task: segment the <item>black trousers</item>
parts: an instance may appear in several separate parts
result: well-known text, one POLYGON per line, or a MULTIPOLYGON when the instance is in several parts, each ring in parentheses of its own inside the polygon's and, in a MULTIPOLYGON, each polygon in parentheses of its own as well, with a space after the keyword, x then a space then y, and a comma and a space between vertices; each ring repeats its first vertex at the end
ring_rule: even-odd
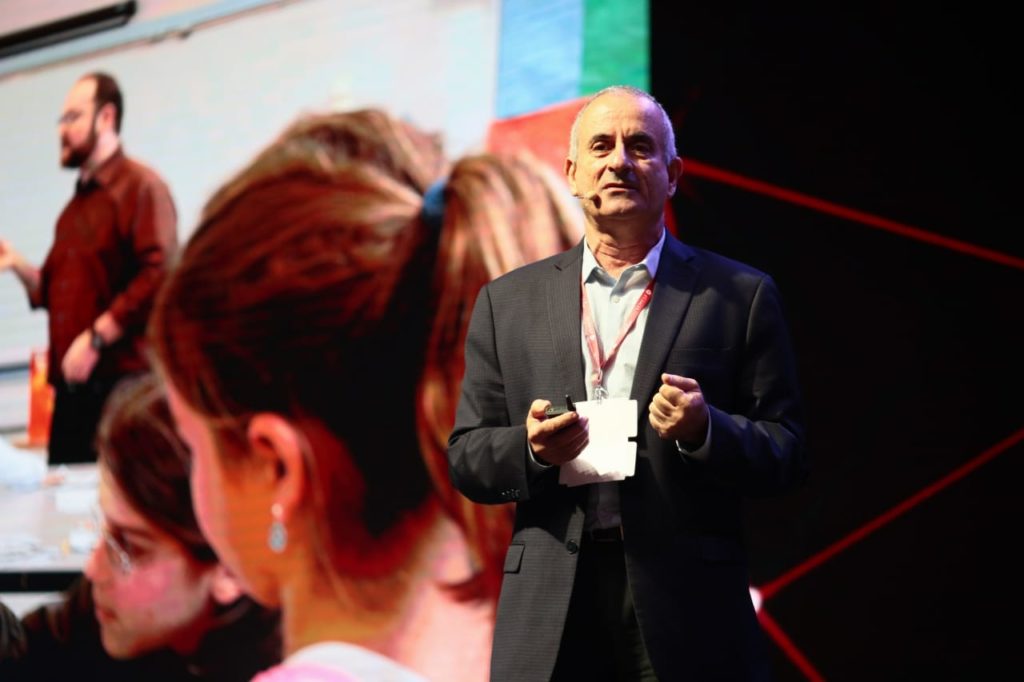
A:
POLYGON ((579 680, 618 682, 657 682, 641 636, 626 575, 622 541, 593 541, 585 534, 583 538, 569 610, 552 679, 558 682, 575 682, 579 680))
POLYGON ((97 452, 95 448, 95 438, 103 407, 114 385, 115 381, 90 379, 86 384, 68 385, 62 381, 55 386, 54 403, 48 447, 48 465, 65 464, 97 461, 97 452))

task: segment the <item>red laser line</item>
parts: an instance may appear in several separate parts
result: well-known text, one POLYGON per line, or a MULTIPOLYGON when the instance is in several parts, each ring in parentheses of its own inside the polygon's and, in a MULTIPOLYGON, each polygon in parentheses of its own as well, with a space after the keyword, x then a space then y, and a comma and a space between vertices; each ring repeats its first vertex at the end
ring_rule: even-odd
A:
POLYGON ((906 237, 1019 269, 1024 269, 1024 259, 997 251, 933 233, 928 231, 833 203, 791 190, 713 167, 687 158, 684 162, 685 173, 734 186, 853 221, 858 222, 906 237))
POLYGON ((1024 427, 935 482, 898 504, 861 527, 759 589, 764 601, 773 596, 787 585, 828 560, 837 554, 910 510, 914 507, 993 459, 1024 439, 1024 427))
POLYGON ((763 629, 775 642, 783 652, 806 677, 813 682, 823 682, 824 678, 811 664, 808 660, 763 608, 758 613, 758 618, 763 629))

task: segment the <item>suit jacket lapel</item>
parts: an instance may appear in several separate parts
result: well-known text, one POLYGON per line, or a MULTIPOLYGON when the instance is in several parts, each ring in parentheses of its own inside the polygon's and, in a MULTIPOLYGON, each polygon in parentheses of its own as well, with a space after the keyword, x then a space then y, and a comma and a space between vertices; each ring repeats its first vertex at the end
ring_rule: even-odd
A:
POLYGON ((695 262, 693 250, 668 233, 664 246, 656 275, 656 281, 639 354, 630 397, 638 401, 638 412, 645 417, 648 403, 661 382, 660 377, 670 349, 675 342, 692 295, 698 272, 695 262))
POLYGON ((555 260, 553 275, 547 282, 547 306, 554 351, 557 355, 560 371, 560 383, 569 389, 575 402, 587 399, 581 341, 580 320, 581 311, 580 289, 583 241, 578 246, 565 252, 562 257, 555 260))

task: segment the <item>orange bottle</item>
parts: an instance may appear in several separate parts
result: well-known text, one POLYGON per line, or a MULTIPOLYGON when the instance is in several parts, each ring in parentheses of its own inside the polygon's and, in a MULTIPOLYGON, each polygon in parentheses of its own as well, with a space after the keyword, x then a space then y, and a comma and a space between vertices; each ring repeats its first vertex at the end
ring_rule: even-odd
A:
POLYGON ((33 350, 30 355, 29 376, 30 393, 29 400, 29 416, 27 432, 28 445, 34 447, 40 447, 48 444, 54 397, 53 387, 47 382, 48 364, 48 354, 45 350, 33 350))

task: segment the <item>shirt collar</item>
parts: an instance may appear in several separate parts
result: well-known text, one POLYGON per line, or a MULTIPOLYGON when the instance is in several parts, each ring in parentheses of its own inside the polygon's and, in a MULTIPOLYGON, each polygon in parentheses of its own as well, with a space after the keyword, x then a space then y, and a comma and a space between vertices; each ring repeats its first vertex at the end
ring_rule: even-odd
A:
MULTIPOLYGON (((666 239, 666 229, 663 227, 659 240, 648 252, 643 260, 631 267, 636 267, 636 265, 644 265, 652 279, 656 277, 661 255, 666 239)), ((584 238, 584 247, 581 276, 583 284, 590 280, 595 271, 603 271, 584 238)))
POLYGON ((88 181, 84 183, 79 178, 78 187, 81 189, 94 186, 107 186, 113 179, 124 160, 124 153, 119 145, 114 153, 104 161, 100 165, 91 175, 88 181))

